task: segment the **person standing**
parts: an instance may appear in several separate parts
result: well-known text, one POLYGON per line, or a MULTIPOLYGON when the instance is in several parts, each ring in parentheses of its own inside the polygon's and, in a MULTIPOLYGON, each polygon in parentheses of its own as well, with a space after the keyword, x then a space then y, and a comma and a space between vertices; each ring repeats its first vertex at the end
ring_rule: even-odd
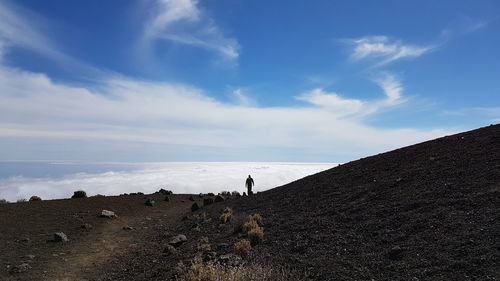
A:
POLYGON ((254 182, 253 178, 249 175, 247 179, 246 180, 246 184, 245 184, 247 188, 248 194, 249 196, 253 194, 252 189, 253 185, 254 187, 254 182))

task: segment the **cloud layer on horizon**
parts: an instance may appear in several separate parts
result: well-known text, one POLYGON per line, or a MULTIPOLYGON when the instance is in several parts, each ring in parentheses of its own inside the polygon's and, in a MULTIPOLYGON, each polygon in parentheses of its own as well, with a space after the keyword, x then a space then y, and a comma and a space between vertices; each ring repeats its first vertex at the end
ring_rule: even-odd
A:
POLYGON ((46 178, 12 177, 0 180, 0 198, 13 202, 19 199, 27 199, 35 194, 44 199, 70 198, 75 190, 82 189, 90 196, 98 194, 107 195, 116 195, 135 192, 152 193, 162 188, 168 189, 178 193, 188 193, 193 194, 236 190, 241 193, 246 191, 244 184, 246 176, 250 173, 255 181, 254 192, 262 191, 279 186, 304 177, 336 166, 336 164, 310 164, 288 163, 159 163, 155 164, 144 164, 142 168, 129 172, 111 171, 95 174, 84 173, 72 174, 57 178, 46 178))

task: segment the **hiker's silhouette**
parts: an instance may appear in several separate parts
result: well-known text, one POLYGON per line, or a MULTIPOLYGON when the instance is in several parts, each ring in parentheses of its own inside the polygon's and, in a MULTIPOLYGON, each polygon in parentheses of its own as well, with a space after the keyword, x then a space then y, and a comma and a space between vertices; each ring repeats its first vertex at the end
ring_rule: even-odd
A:
POLYGON ((252 195, 253 194, 252 189, 253 185, 254 187, 254 182, 253 178, 249 175, 247 179, 246 180, 246 184, 245 184, 247 188, 248 194, 248 195, 252 195))

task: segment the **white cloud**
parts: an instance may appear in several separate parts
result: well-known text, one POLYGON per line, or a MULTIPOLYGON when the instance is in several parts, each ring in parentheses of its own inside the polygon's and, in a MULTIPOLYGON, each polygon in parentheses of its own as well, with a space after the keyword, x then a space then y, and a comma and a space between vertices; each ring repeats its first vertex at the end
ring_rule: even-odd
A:
POLYGON ((402 83, 397 78, 394 74, 386 73, 374 81, 383 91, 385 98, 381 99, 368 100, 352 99, 345 98, 333 92, 328 92, 321 88, 317 88, 296 97, 298 99, 329 111, 337 117, 365 117, 371 114, 378 113, 380 110, 396 106, 403 103, 402 93, 403 89, 402 83))
POLYGON ((255 100, 254 100, 248 96, 242 88, 238 88, 233 91, 232 90, 231 96, 234 101, 238 104, 242 106, 255 106, 256 104, 255 100))
MULTIPOLYGON (((251 107, 221 102, 206 95, 202 90, 184 85, 152 82, 120 78, 109 78, 104 80, 99 90, 54 82, 45 75, 0 66, 0 143, 13 138, 41 140, 64 140, 68 142, 79 140, 101 140, 107 142, 111 150, 117 142, 138 142, 146 144, 185 145, 231 149, 238 148, 254 149, 261 148, 288 148, 306 153, 310 151, 335 151, 363 155, 418 142, 446 134, 447 130, 379 129, 365 125, 357 118, 346 118, 326 106, 334 107, 340 110, 342 106, 355 108, 364 102, 348 100, 319 91, 309 96, 313 107, 251 107)), ((398 87, 387 84, 387 100, 394 101, 398 87)), ((370 102, 364 109, 373 110, 368 106, 382 106, 370 102)), ((348 112, 356 113, 352 108, 348 112)))
POLYGON ((394 75, 386 73, 385 75, 384 75, 380 78, 375 80, 378 85, 383 89, 385 96, 386 94, 386 99, 385 103, 389 105, 395 105, 400 103, 401 102, 403 87, 400 81, 394 75))
POLYGON ((364 106, 364 102, 360 100, 354 99, 347 99, 342 97, 335 93, 331 93, 327 92, 320 88, 314 89, 313 90, 296 97, 299 100, 305 101, 311 104, 319 107, 324 108, 332 112, 337 116, 343 116, 355 114, 361 112, 364 106))
POLYGON ((377 61, 376 66, 384 65, 405 58, 415 58, 423 55, 433 50, 436 46, 420 46, 403 44, 401 40, 393 40, 386 36, 369 36, 360 38, 345 40, 348 44, 352 46, 351 54, 351 58, 355 60, 364 60, 368 59, 377 61))
POLYGON ((4 179, 0 179, 0 199, 5 199, 11 201, 36 195, 46 199, 69 198, 76 189, 84 189, 90 196, 98 194, 109 195, 136 192, 151 193, 163 188, 171 190, 177 193, 188 193, 195 194, 212 192, 216 193, 224 190, 246 192, 244 182, 247 175, 251 174, 255 181, 254 192, 263 191, 336 166, 336 164, 277 163, 185 163, 176 163, 135 164, 139 167, 132 171, 120 171, 119 167, 110 167, 108 172, 94 174, 84 173, 72 174, 56 178, 34 178, 17 176, 4 179))
POLYGON ((144 39, 148 43, 155 40, 164 40, 200 48, 215 52, 228 61, 233 62, 238 59, 240 47, 237 40, 233 38, 225 36, 220 28, 215 24, 214 20, 207 15, 207 13, 200 9, 198 1, 194 0, 157 0, 156 5, 154 8, 157 11, 153 17, 148 23, 144 32, 144 39))

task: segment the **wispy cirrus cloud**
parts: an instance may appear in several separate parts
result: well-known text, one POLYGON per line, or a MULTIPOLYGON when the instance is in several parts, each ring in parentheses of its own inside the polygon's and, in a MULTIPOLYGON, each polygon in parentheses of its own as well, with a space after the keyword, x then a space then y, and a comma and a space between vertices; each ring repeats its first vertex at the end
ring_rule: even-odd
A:
POLYGON ((88 74, 97 77, 103 75, 105 71, 96 68, 62 51, 57 44, 46 35, 47 31, 52 27, 47 20, 28 10, 26 10, 6 0, 0 0, 0 63, 5 56, 5 53, 10 49, 14 49, 19 48, 28 50, 41 56, 52 60, 62 66, 78 72, 88 74))
POLYGON ((381 110, 396 106, 404 102, 402 94, 403 92, 403 86, 400 80, 394 75, 389 73, 385 73, 373 81, 383 90, 384 98, 369 100, 353 99, 345 98, 334 92, 328 92, 321 88, 317 88, 296 97, 296 99, 306 102, 313 105, 330 111, 338 117, 363 117, 380 112, 381 110))
POLYGON ((398 60, 414 58, 419 57, 434 50, 437 47, 433 45, 422 46, 405 44, 400 40, 392 39, 386 36, 367 36, 361 38, 342 40, 352 47, 350 57, 356 61, 365 60, 369 60, 375 62, 375 66, 382 66, 398 60))
POLYGON ((197 0, 157 0, 153 8, 156 11, 151 19, 147 22, 144 32, 144 41, 149 42, 157 40, 162 41, 167 41, 204 49, 217 53, 224 59, 231 62, 237 61, 239 57, 240 47, 238 42, 235 38, 227 37, 221 29, 209 15, 200 8, 197 0))

